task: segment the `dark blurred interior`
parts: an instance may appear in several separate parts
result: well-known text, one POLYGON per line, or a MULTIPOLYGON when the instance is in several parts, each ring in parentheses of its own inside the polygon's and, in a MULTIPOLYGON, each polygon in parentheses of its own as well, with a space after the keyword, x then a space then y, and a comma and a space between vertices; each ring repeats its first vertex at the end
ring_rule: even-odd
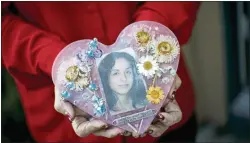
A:
MULTIPOLYGON (((203 2, 200 8, 196 25, 192 36, 188 44, 183 47, 184 52, 189 68, 190 74, 193 80, 196 93, 196 110, 199 123, 199 131, 197 137, 197 142, 225 142, 246 141, 250 142, 249 130, 250 126, 249 107, 250 66, 250 48, 249 44, 250 38, 250 2, 203 2)), ((25 118, 18 94, 13 80, 9 74, 2 68, 2 76, 2 142, 33 142, 32 138, 25 123, 25 118)), ((15 8, 11 5, 10 9, 15 12, 15 8)))

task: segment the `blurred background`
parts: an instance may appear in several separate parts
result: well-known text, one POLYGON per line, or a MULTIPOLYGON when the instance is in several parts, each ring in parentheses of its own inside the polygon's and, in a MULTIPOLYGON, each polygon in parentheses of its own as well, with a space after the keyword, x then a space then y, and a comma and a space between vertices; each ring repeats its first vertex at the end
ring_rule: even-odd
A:
MULTIPOLYGON (((250 142, 249 92, 250 78, 250 48, 249 44, 250 38, 250 2, 202 2, 198 15, 197 21, 191 38, 188 44, 182 48, 189 68, 189 72, 192 78, 194 84, 196 95, 196 109, 199 126, 197 138, 197 142, 230 142, 243 141, 250 142)), ((6 143, 9 142, 34 142, 27 128, 23 111, 15 85, 9 74, 3 69, 1 69, 2 75, 2 105, 2 141, 6 143)))

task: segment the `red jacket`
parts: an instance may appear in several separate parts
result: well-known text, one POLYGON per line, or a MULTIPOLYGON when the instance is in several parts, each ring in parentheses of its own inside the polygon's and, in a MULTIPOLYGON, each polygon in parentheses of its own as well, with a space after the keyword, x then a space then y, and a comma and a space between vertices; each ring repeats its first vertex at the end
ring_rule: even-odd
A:
MULTIPOLYGON (((143 20, 149 20, 159 22, 169 27, 176 35, 181 45, 186 44, 191 34, 191 32, 194 24, 199 3, 191 2, 145 2, 138 8, 136 2, 14 2, 15 5, 19 12, 18 16, 7 12, 8 3, 2 3, 2 36, 2 63, 14 79, 20 94, 29 128, 35 140, 39 142, 57 142, 61 141, 80 142, 106 142, 119 143, 123 141, 132 142, 152 142, 156 139, 149 136, 142 138, 135 139, 131 137, 124 137, 120 136, 110 139, 95 136, 91 135, 85 138, 80 138, 76 136, 68 119, 54 110, 54 90, 51 75, 51 67, 56 56, 64 46, 74 41, 87 38, 90 39, 97 37, 99 41, 105 44, 112 44, 115 40, 123 28, 133 22, 143 20)), ((181 56, 178 73, 182 81, 182 86, 177 92, 177 100, 183 112, 183 120, 168 130, 170 131, 174 128, 178 128, 186 122, 192 113, 194 108, 194 95, 191 81, 187 72, 183 58, 181 56)))

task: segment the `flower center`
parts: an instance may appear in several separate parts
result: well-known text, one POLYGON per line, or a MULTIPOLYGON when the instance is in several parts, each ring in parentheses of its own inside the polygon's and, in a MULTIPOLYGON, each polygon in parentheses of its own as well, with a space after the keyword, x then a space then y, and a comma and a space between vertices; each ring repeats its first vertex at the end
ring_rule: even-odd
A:
POLYGON ((149 61, 145 61, 147 62, 144 62, 143 66, 145 70, 149 70, 152 69, 152 65, 153 66, 151 62, 149 61))
POLYGON ((151 92, 151 97, 155 99, 158 99, 159 97, 160 96, 158 91, 154 90, 151 92))
POLYGON ((136 35, 139 43, 145 46, 145 44, 147 44, 150 39, 149 33, 142 31, 141 31, 136 34, 136 35))
POLYGON ((77 66, 70 66, 66 71, 66 79, 69 81, 74 81, 78 78, 79 74, 79 70, 77 66))
POLYGON ((172 46, 167 42, 161 42, 158 46, 157 48, 160 54, 167 55, 165 54, 170 54, 172 50, 172 46))

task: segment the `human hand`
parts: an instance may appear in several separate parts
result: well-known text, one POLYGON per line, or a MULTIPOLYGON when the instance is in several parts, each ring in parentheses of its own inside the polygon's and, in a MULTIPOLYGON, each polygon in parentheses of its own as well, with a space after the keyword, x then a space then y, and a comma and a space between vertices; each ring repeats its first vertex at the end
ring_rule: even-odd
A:
POLYGON ((162 135, 169 127, 179 122, 182 118, 182 113, 178 104, 175 99, 175 95, 176 91, 181 85, 181 81, 178 75, 176 75, 173 86, 171 88, 169 93, 167 97, 170 100, 166 100, 164 104, 163 103, 162 111, 160 111, 148 129, 144 134, 140 135, 139 134, 134 132, 132 133, 126 133, 127 135, 131 135, 136 138, 140 137, 144 137, 147 133, 151 135, 153 137, 158 137, 162 135))
POLYGON ((182 118, 182 113, 178 104, 175 99, 175 95, 176 91, 181 85, 181 80, 178 75, 176 75, 174 83, 171 89, 170 88, 170 93, 167 98, 170 100, 166 100, 166 101, 163 106, 163 111, 160 111, 156 117, 157 117, 158 121, 153 122, 150 126, 148 130, 148 133, 153 137, 158 137, 162 135, 169 127, 179 122, 182 118))
POLYGON ((112 138, 122 133, 122 130, 116 127, 108 127, 108 125, 104 122, 100 120, 92 118, 90 115, 85 112, 74 106, 70 103, 61 99, 60 92, 55 87, 55 98, 54 107, 56 111, 64 115, 67 115, 72 124, 72 126, 76 134, 80 137, 85 137, 91 134, 93 134, 96 136, 100 136, 110 138, 112 138))

